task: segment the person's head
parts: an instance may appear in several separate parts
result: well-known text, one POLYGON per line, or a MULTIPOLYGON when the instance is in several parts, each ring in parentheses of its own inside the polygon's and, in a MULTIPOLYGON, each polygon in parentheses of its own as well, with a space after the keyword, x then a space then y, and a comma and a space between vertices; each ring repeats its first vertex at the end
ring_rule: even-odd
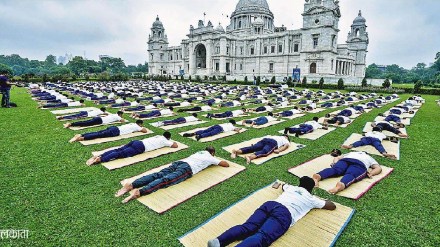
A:
POLYGON ((85 102, 82 98, 79 102, 82 104, 85 102))
POLYGON ((311 193, 312 192, 314 187, 315 187, 315 181, 311 178, 307 176, 303 176, 305 177, 301 177, 300 180, 299 187, 301 187, 305 189, 309 192, 311 193))
POLYGON ((172 112, 174 109, 171 105, 169 108, 172 112))
POLYGON ((379 113, 378 116, 384 117, 385 115, 383 113, 379 113))
POLYGON ((126 97, 122 97, 122 98, 125 102, 126 98, 126 97))
POLYGON ((236 121, 233 119, 229 120, 229 121, 231 124, 236 125, 236 121))
POLYGON ((375 126, 377 127, 373 127, 372 131, 375 132, 382 132, 382 128, 379 126, 375 126))
POLYGON ((137 103, 140 103, 140 100, 136 100, 137 103))
POLYGON ((245 112, 248 110, 246 108, 242 108, 242 111, 245 112))
POLYGON ((336 157, 338 157, 342 155, 342 154, 341 150, 337 149, 333 149, 331 152, 331 156, 336 157))
POLYGON ((399 128, 405 128, 405 124, 401 123, 396 123, 396 127, 399 128))
POLYGON ((215 156, 215 151, 216 151, 214 147, 213 146, 210 146, 206 147, 205 151, 207 151, 213 156, 215 156))
POLYGON ((144 121, 142 120, 138 120, 137 119, 136 124, 142 127, 144 123, 144 121))
POLYGON ((297 106, 294 107, 295 110, 299 110, 299 107, 297 106))
POLYGON ((313 121, 318 122, 319 118, 318 117, 314 117, 313 120, 313 121))
POLYGON ((192 99, 188 99, 187 101, 188 103, 192 103, 194 101, 192 99))
POLYGON ((117 114, 118 116, 122 117, 123 113, 122 111, 118 111, 117 114))
POLYGON ((158 106, 157 103, 153 103, 153 106, 156 107, 158 106))
POLYGON ((103 107, 99 109, 103 112, 106 112, 106 108, 104 107, 103 107))
POLYGON ((170 140, 171 138, 171 133, 167 131, 168 132, 164 132, 163 135, 167 140, 170 140))
POLYGON ((210 101, 208 104, 208 106, 212 106, 213 105, 210 101))
POLYGON ((273 117, 273 113, 271 112, 269 112, 268 115, 269 116, 273 117))
POLYGON ((197 116, 197 113, 193 113, 192 116, 197 118, 198 114, 197 116))
POLYGON ((72 100, 75 100, 75 98, 73 97, 69 98, 72 100))
POLYGON ((330 114, 326 114, 325 117, 326 118, 330 118, 330 114))

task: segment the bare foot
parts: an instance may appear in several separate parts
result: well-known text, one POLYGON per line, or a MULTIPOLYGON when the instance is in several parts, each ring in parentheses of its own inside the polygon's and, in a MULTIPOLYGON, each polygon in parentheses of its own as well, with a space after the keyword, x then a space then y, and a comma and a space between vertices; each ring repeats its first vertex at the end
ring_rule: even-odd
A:
POLYGON ((339 182, 338 182, 335 187, 327 191, 331 194, 336 194, 341 191, 345 189, 345 185, 343 183, 339 182))
POLYGON ((236 154, 237 151, 236 150, 232 150, 231 157, 233 159, 235 159, 237 156, 237 152, 236 154))
POLYGON ((138 189, 134 189, 136 190, 132 190, 130 193, 130 196, 126 198, 121 202, 124 203, 124 204, 129 202, 130 201, 136 199, 140 197, 140 191, 138 189))
POLYGON ((246 163, 249 164, 250 164, 251 160, 250 156, 246 156, 246 163))
POLYGON ((69 128, 71 125, 71 123, 66 123, 62 126, 64 126, 64 128, 69 128))
POLYGON ((69 139, 69 143, 73 143, 77 141, 78 141, 78 140, 81 136, 82 135, 79 134, 75 135, 70 141, 69 139))
POLYGON ((115 193, 115 197, 120 197, 129 192, 133 189, 133 186, 130 184, 124 184, 122 188, 115 193))
POLYGON ((344 149, 350 149, 353 147, 350 145, 342 145, 341 147, 344 149))
POLYGON ((100 162, 100 158, 99 156, 95 156, 91 158, 88 160, 87 160, 86 164, 89 166, 96 164, 100 162))
POLYGON ((56 119, 59 120, 63 118, 62 116, 57 116, 56 119))
POLYGON ((313 174, 313 176, 312 177, 315 182, 315 187, 319 187, 319 181, 321 180, 321 176, 318 174, 313 174))

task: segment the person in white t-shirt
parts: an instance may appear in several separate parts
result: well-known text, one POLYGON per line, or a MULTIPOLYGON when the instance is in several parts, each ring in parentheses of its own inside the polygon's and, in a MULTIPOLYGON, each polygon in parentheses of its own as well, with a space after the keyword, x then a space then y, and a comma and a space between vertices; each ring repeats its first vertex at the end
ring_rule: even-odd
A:
POLYGON ((243 123, 245 125, 249 125, 250 127, 263 125, 267 124, 271 122, 277 121, 278 119, 273 116, 275 115, 271 112, 269 112, 267 116, 258 117, 258 118, 250 120, 244 120, 243 123))
POLYGON ((152 125, 156 127, 173 125, 177 125, 187 123, 195 122, 199 121, 197 113, 193 113, 191 116, 185 117, 175 118, 177 119, 163 121, 152 124, 152 125))
POLYGON ((300 107, 295 106, 293 109, 285 111, 275 114, 276 115, 282 117, 291 117, 297 114, 301 114, 303 112, 298 108, 300 107))
POLYGON ((82 111, 78 113, 69 115, 59 116, 55 117, 59 120, 74 120, 78 119, 96 117, 100 115, 107 115, 105 106, 104 108, 103 106, 102 108, 98 110, 99 109, 88 111, 82 111))
POLYGON ((330 115, 326 115, 326 117, 323 122, 323 124, 331 124, 337 126, 350 123, 353 121, 348 117, 342 116, 338 116, 330 117, 330 115))
POLYGON ((201 130, 191 133, 186 133, 182 136, 186 137, 190 137, 195 136, 197 141, 198 141, 203 138, 205 138, 217 135, 221 133, 224 133, 234 131, 238 133, 241 131, 241 128, 238 128, 233 125, 237 125, 235 120, 230 120, 229 123, 215 125, 206 129, 201 130))
POLYGON ((116 197, 120 197, 129 192, 131 195, 122 201, 126 203, 132 200, 152 193, 160 189, 175 185, 188 179, 210 166, 215 165, 223 167, 229 167, 228 163, 215 157, 215 148, 211 147, 207 147, 205 151, 201 151, 194 154, 185 159, 174 162, 169 166, 156 173, 150 174, 135 180, 131 183, 126 183, 115 195, 116 197))
POLYGON ((360 140, 349 145, 342 145, 342 148, 346 149, 350 149, 359 147, 364 146, 371 145, 385 157, 392 159, 397 159, 397 157, 393 154, 388 154, 382 144, 382 141, 385 139, 394 141, 398 141, 397 140, 393 138, 389 138, 384 134, 382 132, 382 128, 378 127, 374 127, 372 131, 373 132, 367 132, 363 138, 362 136, 361 140, 360 140))
POLYGON ((69 142, 71 143, 81 141, 88 140, 92 140, 96 139, 113 137, 130 134, 133 133, 137 132, 148 133, 148 129, 144 128, 143 126, 144 122, 141 120, 137 120, 136 123, 132 123, 120 126, 112 126, 100 131, 87 133, 83 134, 78 134, 73 137, 69 142))
POLYGON ((119 122, 124 123, 126 120, 122 118, 123 112, 118 110, 117 114, 110 114, 106 116, 100 117, 95 117, 89 120, 81 121, 70 123, 68 123, 64 124, 64 128, 75 127, 87 127, 92 126, 109 124, 119 122))
POLYGON ((284 133, 285 134, 295 134, 296 137, 306 134, 311 133, 316 130, 319 129, 328 129, 328 127, 326 126, 324 126, 318 123, 319 118, 314 116, 313 121, 308 121, 302 124, 296 125, 292 127, 289 127, 285 128, 284 133))
POLYGON ((262 157, 265 157, 273 153, 278 154, 288 149, 290 145, 290 141, 287 135, 281 136, 268 136, 264 138, 260 141, 250 146, 232 150, 231 157, 233 160, 239 155, 244 154, 251 154, 245 157, 248 165, 252 160, 262 157))
POLYGON ((100 155, 94 156, 85 163, 90 166, 101 163, 105 163, 113 160, 126 158, 135 156, 144 153, 152 151, 166 147, 175 148, 179 147, 177 143, 172 141, 170 132, 166 132, 161 136, 156 136, 148 138, 141 140, 135 140, 119 148, 113 149, 106 152, 100 155))
MULTIPOLYGON (((313 209, 335 210, 336 206, 333 202, 323 200, 311 194, 315 184, 313 179, 309 177, 301 177, 299 186, 295 186, 287 184, 282 185, 283 193, 275 200, 266 202, 260 206, 246 222, 241 225, 234 226, 226 231, 216 238, 208 241, 207 247, 221 247, 228 246, 234 242, 243 240, 239 246, 269 246, 286 233, 289 229, 309 212, 313 209)), ((277 189, 280 185, 278 182, 272 186, 277 189)))
POLYGON ((364 152, 353 152, 343 155, 341 151, 337 149, 333 149, 331 153, 332 156, 335 157, 330 167, 323 170, 313 175, 313 179, 315 180, 315 185, 319 187, 319 181, 329 178, 334 177, 338 177, 342 176, 342 179, 336 184, 334 188, 330 189, 328 192, 332 194, 335 194, 345 189, 354 183, 362 180, 367 177, 371 178, 381 173, 382 169, 377 161, 375 160, 369 155, 364 152))

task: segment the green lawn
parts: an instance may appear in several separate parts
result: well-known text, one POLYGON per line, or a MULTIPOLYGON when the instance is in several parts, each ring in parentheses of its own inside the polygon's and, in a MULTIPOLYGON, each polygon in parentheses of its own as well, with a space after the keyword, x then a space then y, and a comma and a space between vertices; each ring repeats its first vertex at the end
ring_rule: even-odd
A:
MULTIPOLYGON (((296 184, 299 180, 287 172, 288 168, 321 155, 338 146, 353 132, 360 132, 367 121, 373 120, 378 113, 383 112, 400 101, 363 115, 347 128, 337 130, 316 141, 298 139, 293 141, 307 145, 304 149, 266 163, 262 166, 246 165, 247 170, 178 206, 162 215, 158 214, 135 201, 125 205, 112 195, 119 187, 119 181, 150 169, 188 156, 197 150, 203 149, 206 145, 181 137, 177 133, 199 127, 194 126, 171 131, 175 139, 188 145, 190 149, 111 172, 101 166, 88 167, 84 164, 93 151, 124 144, 127 140, 88 147, 66 143, 75 132, 64 129, 49 111, 39 110, 24 89, 14 89, 10 98, 21 107, 14 109, 0 109, 0 132, 1 136, 0 169, 1 192, 0 203, 0 229, 30 229, 29 240, 0 240, 0 246, 108 246, 112 245, 121 246, 139 245, 146 246, 180 246, 177 238, 245 196, 277 179, 296 184)), ((317 189, 315 194, 356 209, 355 215, 337 242, 335 246, 440 246, 439 188, 440 170, 439 146, 440 138, 440 107, 434 102, 438 97, 425 95, 426 103, 417 114, 408 128, 410 139, 401 141, 401 161, 392 161, 375 156, 379 162, 395 169, 391 176, 379 183, 358 201, 330 195, 317 189)), ((228 159, 228 154, 221 147, 268 134, 275 134, 284 127, 302 122, 316 116, 322 116, 329 111, 313 114, 262 130, 250 130, 242 134, 216 141, 217 155, 228 159)), ((244 159, 236 159, 237 163, 245 165, 244 159)), ((163 132, 148 125, 156 133, 163 132)), ((214 121, 201 126, 211 126, 214 121)), ((402 99, 409 96, 402 94, 402 99)))

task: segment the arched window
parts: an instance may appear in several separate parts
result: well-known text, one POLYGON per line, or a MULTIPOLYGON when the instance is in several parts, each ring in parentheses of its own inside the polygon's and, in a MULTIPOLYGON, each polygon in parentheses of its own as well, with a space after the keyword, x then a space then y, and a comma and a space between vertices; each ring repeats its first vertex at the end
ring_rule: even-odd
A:
POLYGON ((242 27, 242 23, 241 19, 238 23, 238 28, 240 29, 242 27))
POLYGON ((159 37, 162 37, 162 33, 163 32, 159 31, 159 37))
POLYGON ((312 63, 310 66, 310 74, 316 74, 317 72, 317 67, 316 63, 312 63))
POLYGON ((195 49, 196 57, 196 64, 197 68, 206 68, 206 49, 205 45, 201 44, 198 44, 195 49))
POLYGON ((355 37, 359 37, 360 31, 359 29, 356 29, 355 33, 355 37))

